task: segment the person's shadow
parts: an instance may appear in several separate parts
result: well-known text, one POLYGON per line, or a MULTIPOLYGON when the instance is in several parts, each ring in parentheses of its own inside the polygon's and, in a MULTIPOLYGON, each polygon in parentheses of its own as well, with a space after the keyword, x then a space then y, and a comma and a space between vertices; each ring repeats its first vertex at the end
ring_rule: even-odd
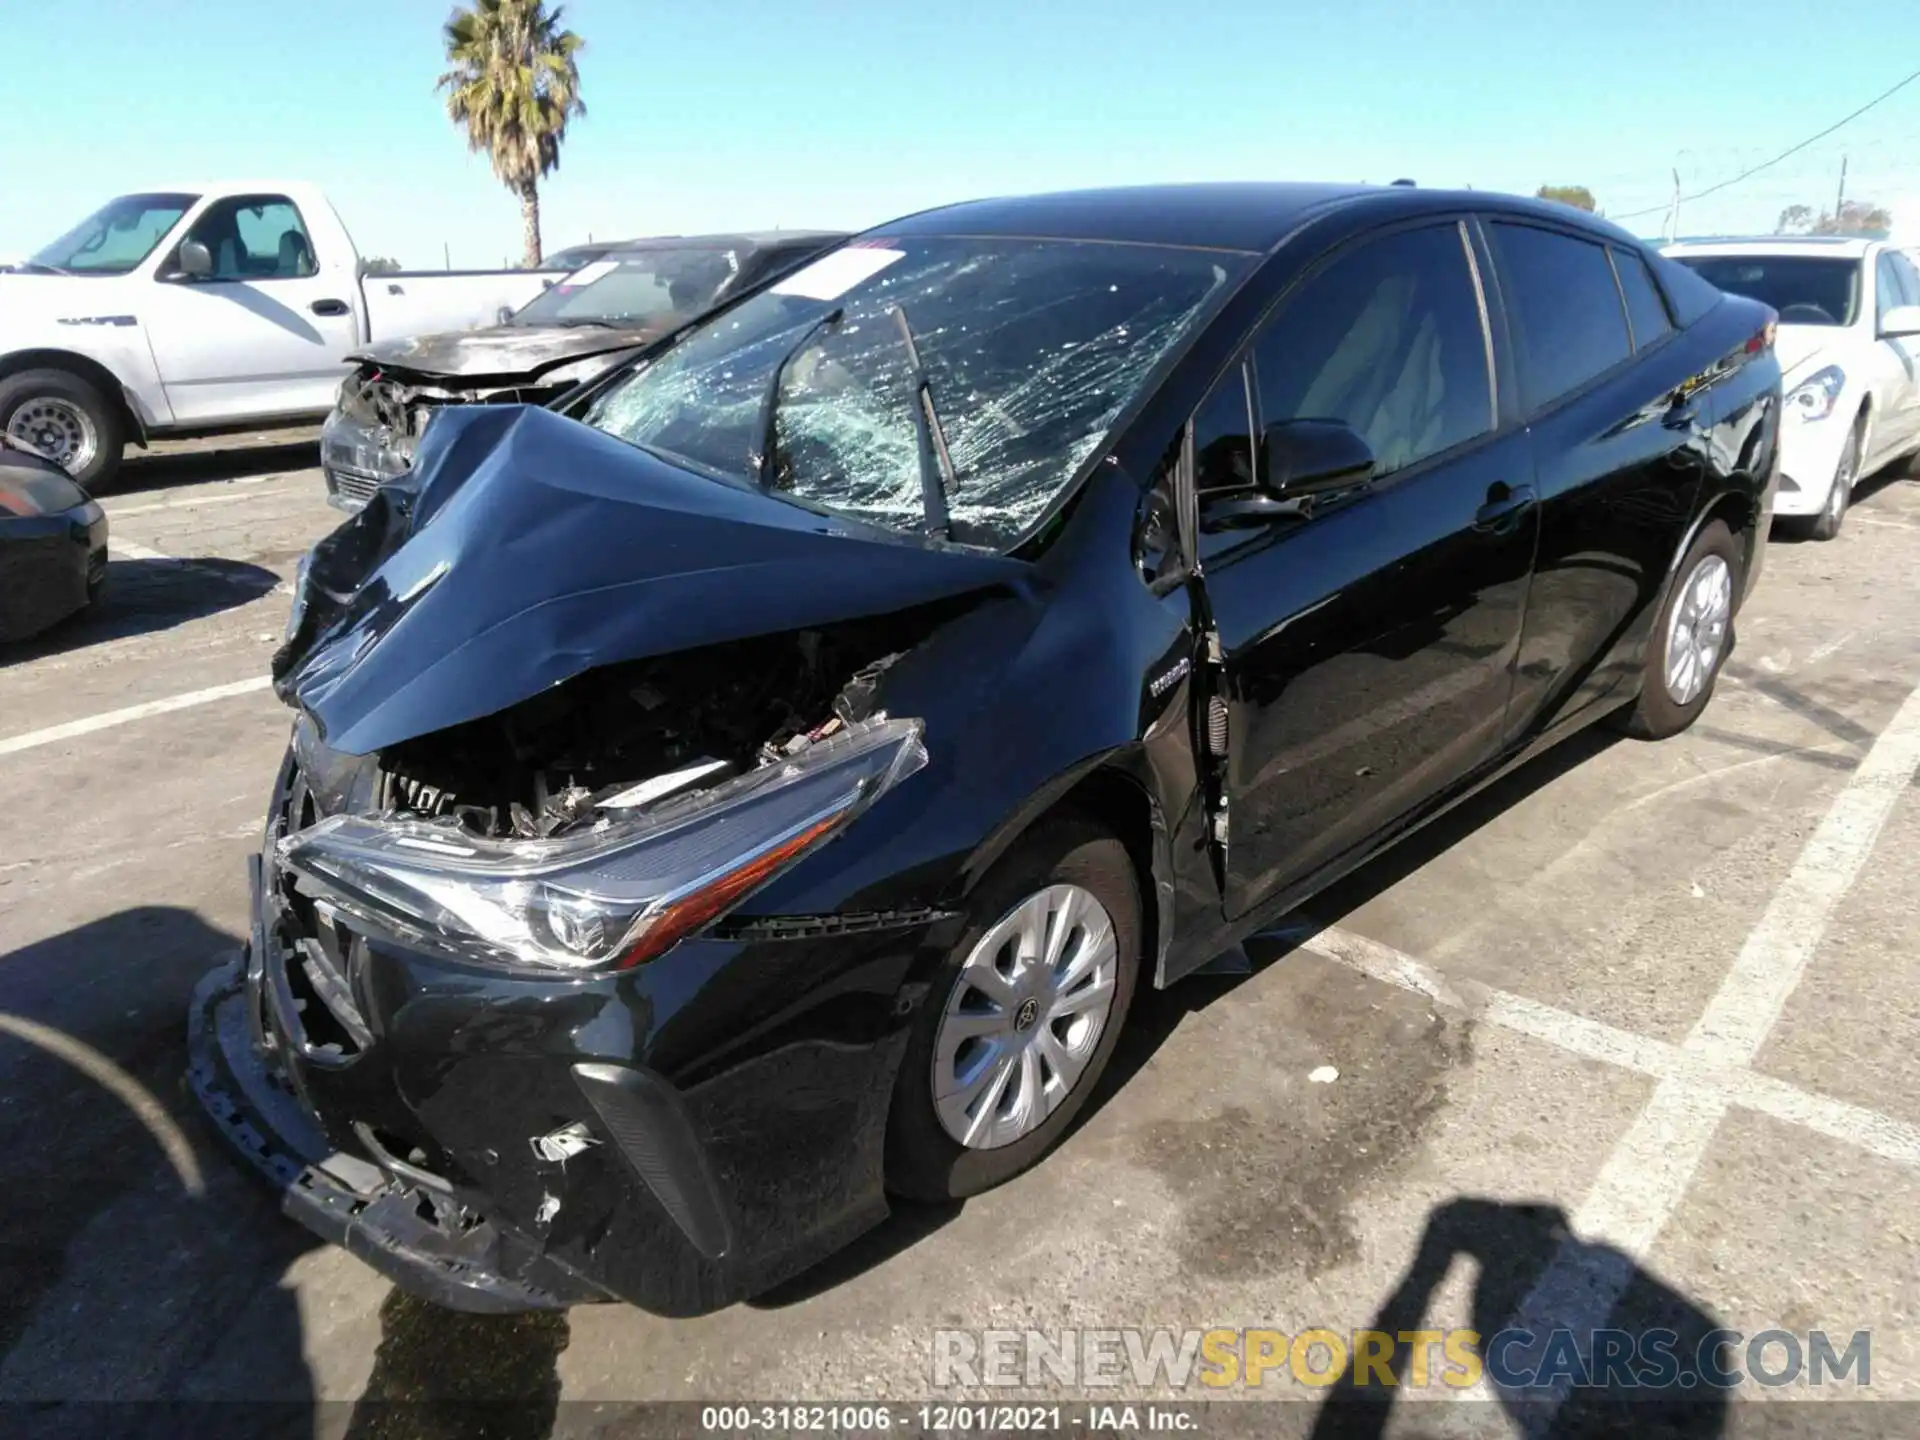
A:
POLYGON ((1379 1372, 1356 1364, 1328 1391, 1311 1433, 1315 1440, 1382 1437, 1395 1405, 1417 1409, 1451 1403, 1441 1382, 1409 1391, 1407 1378, 1418 1373, 1412 1349, 1432 1298, 1457 1258, 1468 1257, 1480 1266, 1472 1297, 1472 1326, 1479 1333, 1485 1387, 1522 1433, 1532 1438, 1630 1436, 1706 1440, 1722 1435, 1728 1418, 1726 1392, 1698 1382, 1695 1366, 1709 1362, 1724 1375, 1728 1358, 1718 1350, 1719 1320, 1614 1249, 1574 1239, 1566 1213, 1553 1206, 1459 1197, 1433 1209, 1409 1268, 1371 1320, 1370 1328, 1395 1339, 1386 1363, 1395 1384, 1379 1384, 1379 1372), (1529 1297, 1550 1267, 1619 1294, 1609 1314, 1556 1314, 1529 1297), (1554 1395, 1527 1382, 1549 1370, 1554 1330, 1570 1330, 1589 1382, 1554 1395), (1595 1361, 1589 1331, 1628 1332, 1638 1345, 1664 1331, 1659 1346, 1675 1363, 1660 1368, 1647 1351, 1608 1366, 1595 1361), (1502 1342, 1497 1338, 1526 1308, 1531 1340, 1502 1342))

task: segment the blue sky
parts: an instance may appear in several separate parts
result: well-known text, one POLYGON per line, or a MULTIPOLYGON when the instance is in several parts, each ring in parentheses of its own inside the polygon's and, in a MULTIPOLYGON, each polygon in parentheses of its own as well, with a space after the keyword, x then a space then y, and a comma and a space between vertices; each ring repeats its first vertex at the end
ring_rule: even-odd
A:
MULTIPOLYGON (((1275 0, 973 0, 956 6, 883 0, 734 0, 720 4, 576 0, 567 20, 589 43, 580 63, 589 115, 574 131, 544 197, 548 249, 588 238, 751 226, 863 226, 922 206, 985 194, 1164 179, 1265 178, 1391 180, 1529 191, 1545 181, 1586 183, 1613 215, 1665 203, 1676 165, 1688 190, 1706 187, 1827 125, 1920 65, 1911 0, 1856 0, 1837 12, 1795 0, 1628 0, 1575 4, 1552 0, 1353 0, 1306 6, 1275 0)), ((517 205, 447 122, 436 94, 444 0, 332 0, 325 6, 63 0, 57 5, 9 5, 0 91, 9 130, 0 150, 0 255, 34 249, 113 192, 187 180, 282 176, 315 180, 327 188, 362 249, 410 264, 494 265, 519 252, 517 205)), ((1683 232, 1769 227, 1784 204, 1832 202, 1841 154, 1850 156, 1849 193, 1894 203, 1920 240, 1920 81, 1849 127, 1776 169, 1683 211, 1683 232)), ((1658 215, 1628 225, 1657 234, 1658 215)))

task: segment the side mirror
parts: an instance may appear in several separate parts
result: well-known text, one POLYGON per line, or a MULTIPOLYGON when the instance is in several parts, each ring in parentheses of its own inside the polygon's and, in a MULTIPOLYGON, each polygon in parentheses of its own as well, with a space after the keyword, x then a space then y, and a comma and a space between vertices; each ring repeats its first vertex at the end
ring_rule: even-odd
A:
POLYGON ((1377 461, 1363 436, 1342 420, 1298 419, 1269 425, 1263 434, 1264 488, 1281 499, 1291 500, 1344 488, 1363 482, 1372 475, 1377 461))
POLYGON ((1920 335, 1920 305, 1901 305, 1888 310, 1880 321, 1877 332, 1878 338, 1889 339, 1920 335))
POLYGON ((190 279, 205 279, 213 274, 213 261, 211 253, 205 243, 189 239, 181 243, 177 257, 177 274, 190 279))
POLYGON ((502 305, 496 310, 495 323, 499 325, 505 325, 509 323, 515 313, 511 306, 502 305))

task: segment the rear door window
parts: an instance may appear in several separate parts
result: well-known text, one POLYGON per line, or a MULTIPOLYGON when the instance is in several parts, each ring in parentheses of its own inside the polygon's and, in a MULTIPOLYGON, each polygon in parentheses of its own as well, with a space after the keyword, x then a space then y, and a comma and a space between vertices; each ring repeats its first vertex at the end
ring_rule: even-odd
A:
POLYGON ((1644 259, 1636 252, 1616 247, 1612 252, 1616 270, 1627 307, 1635 349, 1644 349, 1656 343, 1672 329, 1665 305, 1654 284, 1644 259))
POLYGON ((1518 340, 1522 390, 1530 410, 1539 410, 1582 386, 1631 356, 1631 343, 1624 300, 1603 244, 1532 226, 1495 221, 1489 226, 1500 263, 1506 299, 1518 340))

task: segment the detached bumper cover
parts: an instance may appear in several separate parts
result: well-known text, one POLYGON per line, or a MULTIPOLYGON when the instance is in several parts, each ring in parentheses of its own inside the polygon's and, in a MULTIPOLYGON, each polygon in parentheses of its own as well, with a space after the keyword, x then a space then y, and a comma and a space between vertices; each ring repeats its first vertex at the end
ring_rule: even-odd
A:
POLYGON ((609 1299, 604 1291, 543 1257, 517 1236, 465 1211, 450 1197, 398 1180, 366 1161, 334 1149, 313 1118, 269 1068, 256 1044, 247 951, 205 976, 195 991, 189 1018, 190 1084, 223 1138, 280 1193, 284 1212, 324 1239, 343 1247, 406 1290, 452 1309, 478 1313, 520 1312, 609 1299))

